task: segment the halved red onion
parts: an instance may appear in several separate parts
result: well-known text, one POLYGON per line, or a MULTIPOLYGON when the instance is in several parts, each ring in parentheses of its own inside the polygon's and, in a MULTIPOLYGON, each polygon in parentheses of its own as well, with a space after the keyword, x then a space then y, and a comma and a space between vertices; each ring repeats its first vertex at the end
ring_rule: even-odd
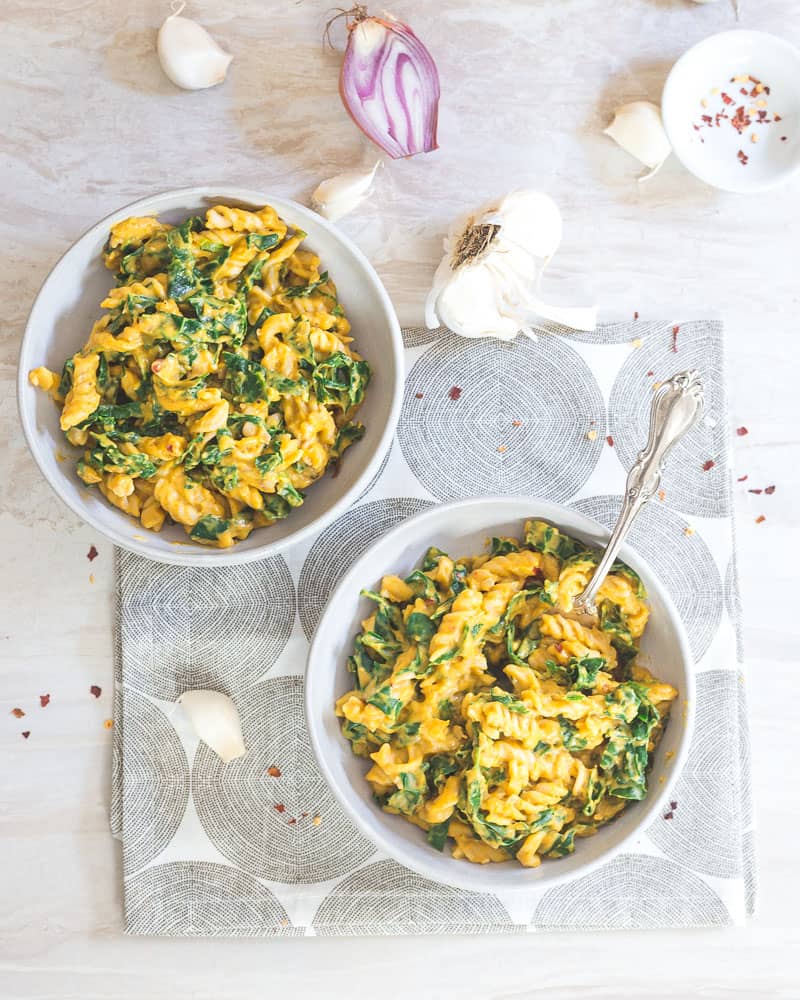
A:
POLYGON ((344 105, 358 127, 393 159, 406 157, 438 148, 436 135, 440 89, 438 71, 429 51, 408 26, 394 19, 367 16, 361 8, 348 25, 348 41, 340 76, 340 92, 344 105))

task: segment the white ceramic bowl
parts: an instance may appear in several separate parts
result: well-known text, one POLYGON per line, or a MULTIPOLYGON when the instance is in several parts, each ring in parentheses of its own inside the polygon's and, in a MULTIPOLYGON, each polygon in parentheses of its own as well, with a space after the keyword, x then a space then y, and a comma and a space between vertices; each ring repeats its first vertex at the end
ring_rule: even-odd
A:
POLYGON ((358 497, 374 476, 391 443, 402 401, 403 373, 402 336, 392 304, 378 276, 363 254, 335 227, 304 206, 266 193, 221 185, 171 191, 129 204, 96 224, 67 251, 47 277, 33 305, 23 339, 18 370, 18 400, 23 430, 34 458, 55 492, 76 514, 118 545, 160 562, 187 565, 214 565, 243 563, 264 558, 319 531, 358 497), (28 370, 43 364, 60 372, 63 362, 86 342, 94 320, 101 316, 100 302, 114 282, 100 257, 111 224, 128 217, 156 214, 172 224, 221 202, 250 207, 271 204, 284 219, 309 233, 305 245, 314 250, 333 279, 352 325, 358 351, 369 361, 374 375, 358 417, 366 425, 365 437, 348 451, 337 477, 326 476, 308 489, 305 503, 284 520, 256 531, 230 549, 218 550, 193 543, 179 526, 168 527, 156 535, 106 502, 97 490, 89 490, 75 474, 75 461, 81 450, 70 448, 59 428, 59 411, 47 395, 27 384, 28 370), (58 461, 57 454, 67 455, 66 461, 58 461))
POLYGON ((345 665, 361 622, 375 606, 359 595, 360 589, 375 587, 385 573, 407 574, 416 567, 429 546, 435 545, 454 556, 480 553, 489 535, 520 535, 525 518, 542 518, 592 545, 603 545, 610 534, 603 526, 567 508, 522 497, 497 497, 463 501, 430 508, 382 536, 349 570, 330 599, 315 634, 308 656, 306 680, 306 714, 312 745, 323 772, 336 797, 364 834, 388 855, 430 879, 470 889, 487 891, 548 886, 605 862, 645 829, 660 813, 687 752, 693 724, 694 675, 688 642, 677 612, 666 591, 643 560, 631 549, 624 546, 620 557, 640 574, 650 596, 651 616, 642 644, 642 660, 657 676, 678 688, 679 696, 655 756, 648 783, 650 791, 645 801, 630 804, 623 813, 592 837, 577 841, 574 854, 562 859, 545 860, 537 869, 525 869, 515 861, 483 866, 452 858, 447 847, 441 854, 428 844, 422 832, 402 818, 384 813, 372 799, 371 790, 364 777, 369 764, 353 754, 334 713, 334 701, 353 686, 345 665))
POLYGON ((784 39, 760 31, 732 30, 709 37, 687 51, 674 65, 666 81, 662 97, 662 119, 674 152, 688 170, 710 185, 732 192, 749 193, 766 189, 786 181, 800 165, 800 51, 784 39), (702 123, 702 114, 714 116, 723 106, 721 96, 711 93, 717 87, 732 99, 728 114, 743 104, 746 111, 760 100, 766 100, 768 117, 778 112, 782 120, 775 123, 751 125, 740 135, 730 122, 723 120, 720 127, 701 127, 698 132, 693 126, 702 123), (740 94, 741 82, 731 83, 731 77, 750 74, 770 88, 770 94, 763 93, 754 98, 740 94), (737 157, 740 150, 748 157, 744 166, 737 157), (756 144, 751 141, 751 134, 759 136, 756 144))

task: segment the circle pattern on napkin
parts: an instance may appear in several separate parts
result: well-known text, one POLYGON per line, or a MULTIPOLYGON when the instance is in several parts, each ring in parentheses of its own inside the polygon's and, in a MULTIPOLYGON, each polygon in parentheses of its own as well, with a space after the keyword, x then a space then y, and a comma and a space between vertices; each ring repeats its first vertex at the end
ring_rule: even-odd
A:
POLYGON ((426 327, 406 327, 401 330, 405 348, 414 348, 427 345, 432 343, 441 337, 446 336, 453 336, 446 327, 439 327, 431 330, 426 327))
POLYGON ((741 826, 740 797, 743 791, 738 780, 739 752, 737 724, 738 704, 738 681, 735 672, 713 670, 697 674, 696 719, 694 733, 685 765, 675 786, 672 798, 678 805, 666 812, 670 819, 659 818, 648 828, 648 836, 667 856, 699 872, 723 878, 734 878, 741 874, 742 857, 740 844, 728 832, 741 826))
POLYGON ((186 689, 214 689, 230 694, 250 685, 277 661, 291 634, 296 612, 294 585, 287 565, 280 556, 249 564, 226 567, 176 567, 156 563, 126 552, 120 559, 121 585, 125 603, 121 616, 121 635, 126 683, 155 697, 174 701, 186 689))
POLYGON ((382 860, 360 869, 341 883, 322 901, 313 920, 313 927, 319 936, 384 934, 459 933, 488 933, 520 931, 522 927, 514 927, 506 910, 496 896, 467 891, 428 880, 391 860, 382 860))
POLYGON ((281 677, 268 680, 249 689, 238 703, 247 755, 225 764, 204 744, 199 744, 192 774, 193 800, 202 825, 214 845, 226 858, 250 874, 260 878, 287 883, 315 883, 344 875, 372 855, 376 848, 361 835, 336 802, 318 770, 312 754, 302 705, 303 682, 301 677, 281 677), (321 820, 317 826, 313 822, 317 815, 321 820))
POLYGON ((726 412, 722 371, 709 367, 709 359, 720 355, 721 325, 714 322, 692 322, 680 325, 676 341, 677 351, 672 351, 672 327, 657 338, 650 336, 639 350, 633 350, 619 372, 611 393, 609 426, 621 464, 628 470, 647 441, 653 385, 669 378, 677 372, 697 368, 704 382, 707 418, 694 426, 671 451, 661 480, 668 505, 694 516, 718 517, 730 514, 730 494, 727 463, 727 427, 722 415, 726 412), (704 469, 709 461, 715 464, 704 469))
POLYGON ((542 336, 537 342, 522 337, 511 343, 489 340, 473 341, 450 335, 441 338, 417 361, 407 379, 397 437, 407 463, 424 487, 442 501, 490 494, 528 494, 558 503, 569 499, 585 484, 597 464, 605 443, 605 405, 596 379, 582 358, 571 346, 558 338, 542 336), (585 436, 591 426, 598 434, 592 442, 585 436))
MULTIPOLYGON (((699 533, 685 534, 688 523, 656 499, 642 509, 629 535, 629 542, 647 561, 672 598, 684 624, 695 661, 699 661, 705 653, 718 629, 722 614, 723 586, 714 558, 699 533)), ((611 529, 616 522, 622 501, 622 496, 600 495, 586 498, 573 503, 571 507, 611 529)))
POLYGON ((736 650, 738 663, 744 663, 744 647, 741 623, 743 618, 742 606, 738 579, 736 556, 734 552, 729 562, 726 573, 725 582, 725 606, 736 635, 736 650))
POLYGON ((186 810, 189 794, 190 780, 189 765, 180 740, 173 726, 160 709, 135 691, 127 688, 124 693, 125 752, 124 777, 124 810, 121 817, 125 871, 136 871, 158 856, 177 832, 186 810))
POLYGON ((701 879, 672 861, 653 856, 626 854, 618 857, 608 864, 585 875, 548 891, 538 904, 533 919, 536 925, 549 929, 633 929, 672 926, 696 926, 729 925, 732 919, 717 894, 701 879))
MULTIPOLYGON (((392 527, 431 506, 430 502, 418 498, 395 497, 371 501, 352 509, 323 531, 309 551, 301 571, 298 589, 301 596, 299 615, 306 638, 310 640, 328 600, 336 585, 356 559, 362 555, 371 544, 392 527)), ((373 581, 363 581, 364 587, 373 581)))
POLYGON ((594 331, 578 331, 557 323, 547 322, 542 326, 547 335, 561 336, 575 341, 589 344, 606 345, 629 343, 650 338, 657 338, 665 334, 670 336, 673 324, 660 321, 652 321, 640 320, 633 325, 626 323, 600 323, 594 331))
POLYGON ((229 866, 201 861, 180 861, 155 866, 125 881, 126 932, 135 934, 258 937, 271 934, 283 936, 303 936, 305 927, 291 927, 286 911, 272 893, 253 878, 229 866))

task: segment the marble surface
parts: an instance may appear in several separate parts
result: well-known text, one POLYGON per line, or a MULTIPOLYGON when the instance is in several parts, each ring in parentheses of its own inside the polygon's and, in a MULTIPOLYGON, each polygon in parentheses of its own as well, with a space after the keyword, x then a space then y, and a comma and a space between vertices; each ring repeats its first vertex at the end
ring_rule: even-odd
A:
MULTIPOLYGON (((310 0, 195 0, 191 9, 236 56, 227 83, 211 92, 180 93, 159 73, 153 34, 168 5, 150 0, 124 5, 107 0, 3 0, 6 29, 0 36, 2 319, 0 538, 4 556, 0 623, 0 998, 242 998, 256 996, 481 996, 496 1000, 697 996, 735 998, 800 996, 793 950, 800 942, 795 834, 800 816, 792 765, 798 656, 796 615, 775 615, 777 596, 793 590, 800 528, 792 514, 800 481, 800 453, 794 368, 798 327, 797 241, 800 184, 748 199, 711 191, 671 161, 651 183, 637 187, 636 164, 600 133, 615 104, 658 96, 668 66, 690 43, 735 24, 726 0, 701 6, 682 0, 540 0, 393 1, 391 11, 412 24, 437 56, 442 78, 441 149, 431 156, 390 164, 382 173, 378 198, 342 224, 376 264, 405 322, 416 322, 450 217, 518 184, 541 186, 559 200, 565 219, 565 241, 545 286, 556 297, 596 294, 605 317, 674 315, 675 320, 713 311, 726 318, 732 421, 750 431, 736 440, 737 504, 760 844, 760 913, 744 930, 616 935, 565 934, 503 938, 217 942, 125 939, 120 930, 119 854, 107 828, 110 739, 112 572, 112 547, 63 510, 29 458, 18 430, 13 382, 18 344, 33 297, 49 267, 81 232, 111 209, 152 191, 199 182, 229 181, 304 200, 322 177, 372 157, 340 105, 335 84, 339 57, 319 45, 327 3, 310 0), (772 483, 778 488, 772 497, 745 492, 772 483)), ((800 42, 800 23, 793 0, 743 0, 743 23, 800 42)))

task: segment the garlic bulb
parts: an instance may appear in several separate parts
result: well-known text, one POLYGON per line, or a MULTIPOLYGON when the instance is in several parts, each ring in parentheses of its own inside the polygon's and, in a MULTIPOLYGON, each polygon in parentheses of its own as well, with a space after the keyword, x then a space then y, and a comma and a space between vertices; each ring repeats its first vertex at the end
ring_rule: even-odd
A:
POLYGON ((596 325, 596 310, 592 308, 574 308, 549 305, 538 297, 537 290, 542 271, 559 246, 562 233, 561 217, 557 205, 548 195, 532 190, 519 190, 459 221, 444 240, 445 254, 435 274, 432 288, 426 303, 426 325, 432 329, 442 324, 463 337, 493 337, 510 341, 521 331, 533 335, 533 330, 544 318, 578 330, 593 330, 596 325))
POLYGON ((637 101, 622 106, 616 110, 613 123, 603 132, 616 141, 618 145, 645 165, 651 169, 638 180, 646 180, 656 174, 672 151, 671 145, 664 129, 659 107, 651 102, 637 101))
POLYGON ((239 713, 233 701, 226 695, 220 692, 209 690, 191 690, 183 693, 178 700, 199 739, 206 744, 226 763, 243 756, 247 752, 243 740, 239 713))
POLYGON ((348 171, 321 182, 311 196, 312 207, 330 221, 335 221, 350 212, 370 194, 376 171, 381 161, 379 159, 369 171, 348 171))
POLYGON ((203 27, 194 21, 180 16, 186 4, 181 2, 177 9, 173 6, 173 12, 163 23, 158 33, 157 46, 158 57, 165 73, 176 86, 190 90, 204 89, 219 84, 225 79, 228 67, 233 57, 222 49, 203 27))

